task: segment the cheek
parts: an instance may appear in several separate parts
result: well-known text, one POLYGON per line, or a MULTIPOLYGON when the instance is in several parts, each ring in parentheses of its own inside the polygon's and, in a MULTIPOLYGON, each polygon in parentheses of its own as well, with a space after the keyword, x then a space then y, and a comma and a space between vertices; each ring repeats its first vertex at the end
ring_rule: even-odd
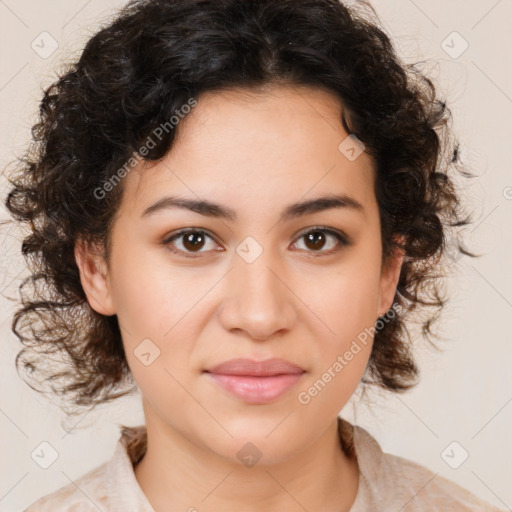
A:
MULTIPOLYGON (((318 328, 313 334, 316 346, 313 352, 315 358, 314 373, 308 381, 309 390, 305 389, 304 402, 314 397, 315 407, 340 408, 344 405, 358 385, 367 365, 371 352, 375 324, 377 317, 377 310, 380 270, 380 262, 376 256, 367 257, 354 251, 353 255, 329 275, 329 279, 316 279, 321 286, 303 288, 302 292, 308 297, 307 306, 321 321, 314 321, 318 328)), ((378 247, 372 248, 371 254, 379 256, 378 247)))
POLYGON ((311 308, 321 312, 317 315, 323 320, 316 332, 311 333, 315 343, 310 349, 311 356, 314 361, 312 373, 298 392, 297 400, 313 417, 326 418, 339 412, 346 404, 359 384, 367 366, 373 343, 373 328, 375 324, 375 305, 374 287, 371 280, 365 285, 353 274, 350 278, 332 280, 328 289, 322 296, 317 296, 311 308))
POLYGON ((307 297, 306 305, 322 320, 326 335, 322 339, 329 340, 333 348, 342 349, 345 344, 366 329, 374 325, 377 318, 377 308, 379 292, 379 285, 380 265, 376 258, 365 259, 354 252, 354 254, 326 277, 325 273, 317 279, 308 279, 308 285, 301 290, 302 297, 307 297))
POLYGON ((165 261, 160 250, 149 248, 136 240, 130 241, 129 237, 124 237, 120 234, 118 238, 117 252, 113 255, 113 265, 111 285, 112 295, 118 317, 124 321, 127 335, 134 337, 133 342, 140 338, 150 337, 161 338, 167 333, 184 313, 190 301, 187 296, 193 294, 193 290, 184 273, 165 261))
POLYGON ((142 390, 147 389, 150 395, 169 384, 171 388, 177 384, 172 379, 171 374, 181 382, 190 370, 191 358, 197 340, 203 327, 205 298, 213 280, 208 277, 198 279, 197 274, 167 263, 159 251, 136 250, 124 251, 120 244, 113 267, 111 288, 117 315, 120 323, 123 343, 127 359, 134 378, 142 390))

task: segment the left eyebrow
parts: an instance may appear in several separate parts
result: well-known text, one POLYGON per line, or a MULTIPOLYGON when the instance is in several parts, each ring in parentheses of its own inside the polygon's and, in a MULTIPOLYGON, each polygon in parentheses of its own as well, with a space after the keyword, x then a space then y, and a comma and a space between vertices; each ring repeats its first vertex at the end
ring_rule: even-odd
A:
MULTIPOLYGON (((168 196, 160 199, 145 209, 140 217, 145 217, 162 210, 175 208, 186 209, 205 216, 235 221, 237 217, 236 211, 229 207, 203 199, 190 199, 188 198, 168 196)), ((305 201, 294 203, 287 206, 281 214, 280 220, 288 220, 310 214, 335 208, 347 208, 356 211, 363 212, 364 208, 360 202, 353 198, 344 194, 339 195, 332 194, 305 201)))

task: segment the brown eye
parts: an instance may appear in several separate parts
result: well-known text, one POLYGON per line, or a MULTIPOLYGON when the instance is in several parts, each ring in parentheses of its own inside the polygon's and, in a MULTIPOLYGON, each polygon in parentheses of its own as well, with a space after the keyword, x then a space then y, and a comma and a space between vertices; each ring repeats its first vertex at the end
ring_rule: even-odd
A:
POLYGON ((326 236, 324 232, 318 231, 312 231, 305 235, 306 246, 311 249, 316 251, 322 249, 326 242, 326 236))
MULTIPOLYGON (((191 258, 198 257, 209 252, 223 250, 215 248, 217 245, 212 236, 203 230, 195 229, 187 229, 174 234, 162 242, 170 251, 181 256, 191 258), (210 247, 208 247, 208 241, 210 241, 210 247)), ((303 233, 299 236, 299 240, 305 240, 305 251, 313 256, 326 256, 338 251, 344 246, 350 245, 348 238, 334 230, 322 227, 316 227, 303 233)))
POLYGON ((200 250, 204 245, 205 241, 205 237, 203 233, 193 232, 195 233, 188 233, 183 236, 183 246, 188 250, 193 251, 200 250))
POLYGON ((167 246, 172 252, 180 254, 186 257, 196 257, 192 254, 196 253, 199 254, 209 252, 209 249, 201 250, 206 246, 208 246, 207 241, 209 240, 213 241, 213 245, 216 245, 212 237, 202 230, 189 229, 189 230, 179 232, 166 239, 163 243, 163 245, 167 246), (179 241, 182 243, 174 243, 179 241))
POLYGON ((313 253, 319 253, 318 256, 323 255, 330 254, 339 250, 342 246, 349 245, 348 240, 338 232, 325 228, 317 227, 301 234, 298 240, 305 240, 306 251, 313 253), (326 250, 323 249, 327 246, 326 250))

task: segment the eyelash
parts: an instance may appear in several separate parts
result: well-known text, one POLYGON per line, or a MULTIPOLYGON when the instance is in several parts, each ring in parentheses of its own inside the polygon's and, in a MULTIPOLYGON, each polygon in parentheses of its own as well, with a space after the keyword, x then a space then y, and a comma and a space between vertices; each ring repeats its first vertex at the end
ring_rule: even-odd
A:
MULTIPOLYGON (((297 240, 299 240, 308 234, 314 232, 322 232, 334 236, 339 243, 339 246, 328 251, 307 251, 310 252, 309 256, 314 257, 328 256, 351 244, 347 238, 347 237, 332 229, 322 226, 315 226, 304 231, 298 236, 297 240)), ((172 242, 185 235, 193 233, 205 235, 213 240, 213 237, 207 232, 201 229, 187 228, 176 233, 165 239, 162 243, 167 249, 186 258, 197 258, 201 256, 201 253, 206 253, 210 251, 200 251, 191 256, 192 253, 176 249, 171 246, 172 242)))

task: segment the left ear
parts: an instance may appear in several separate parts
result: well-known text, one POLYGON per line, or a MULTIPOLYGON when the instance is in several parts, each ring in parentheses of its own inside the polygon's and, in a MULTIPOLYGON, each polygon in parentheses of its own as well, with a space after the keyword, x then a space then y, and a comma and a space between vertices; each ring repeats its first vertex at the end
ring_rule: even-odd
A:
POLYGON ((404 250, 396 247, 394 247, 391 254, 382 268, 380 282, 379 295, 377 308, 378 315, 381 316, 385 314, 391 307, 393 303, 404 258, 404 250))

